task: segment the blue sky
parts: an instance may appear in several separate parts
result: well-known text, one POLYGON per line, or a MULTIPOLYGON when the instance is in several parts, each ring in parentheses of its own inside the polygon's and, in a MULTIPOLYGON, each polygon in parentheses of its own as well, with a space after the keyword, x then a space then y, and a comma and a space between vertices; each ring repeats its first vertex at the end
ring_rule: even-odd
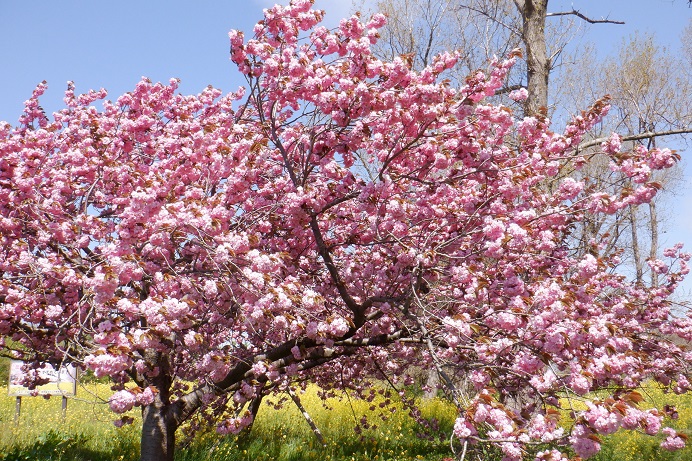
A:
MULTIPOLYGON (((173 76, 182 79, 181 91, 188 93, 197 92, 210 84, 229 92, 242 84, 228 58, 228 30, 234 28, 249 31, 262 14, 261 9, 273 4, 273 0, 204 0, 197 2, 178 0, 122 0, 115 2, 76 0, 26 2, 22 0, 0 0, 0 120, 15 122, 22 111, 23 103, 37 83, 47 79, 50 88, 43 102, 48 111, 59 109, 67 80, 75 81, 78 91, 105 87, 113 98, 131 89, 143 75, 155 81, 166 81, 173 76)), ((626 21, 627 25, 584 25, 589 35, 607 50, 637 29, 655 33, 661 42, 673 47, 679 47, 679 34, 692 16, 685 0, 619 0, 577 1, 551 0, 551 11, 569 10, 573 7, 594 17, 608 17, 626 21)), ((317 5, 327 11, 327 19, 334 24, 352 9, 349 0, 318 0, 317 5)))
POLYGON ((581 23, 587 33, 587 37, 599 43, 599 50, 609 50, 609 46, 619 44, 622 40, 636 31, 651 33, 655 34, 660 43, 668 45, 672 49, 679 49, 680 43, 680 34, 692 17, 692 9, 688 7, 687 0, 577 0, 573 1, 563 0, 550 0, 550 12, 569 11, 575 9, 593 19, 608 19, 620 21, 624 21, 625 25, 593 24, 581 23))
MULTIPOLYGON (((225 91, 233 91, 242 83, 229 59, 228 31, 233 28, 249 31, 262 16, 262 9, 274 3, 257 0, 204 0, 197 2, 177 0, 120 0, 115 2, 76 0, 26 2, 22 0, 0 0, 0 103, 0 119, 14 123, 22 112, 23 104, 37 83, 47 79, 50 88, 43 101, 44 108, 51 112, 60 108, 67 80, 74 81, 78 92, 105 87, 112 98, 132 89, 143 75, 154 81, 167 81, 172 77, 181 78, 181 92, 197 93, 210 84, 225 91)), ((333 21, 339 13, 347 14, 351 3, 325 0, 318 3, 333 21)))
MULTIPOLYGON (((262 16, 262 9, 274 3, 270 0, 201 0, 197 2, 178 0, 122 0, 114 2, 79 0, 48 1, 0 0, 0 119, 14 124, 22 112, 23 104, 37 83, 47 79, 49 88, 41 103, 49 113, 62 107, 62 96, 68 80, 74 81, 78 92, 105 87, 113 100, 132 88, 143 75, 155 81, 167 81, 172 77, 181 78, 181 92, 197 93, 210 84, 225 91, 232 91, 243 84, 228 57, 228 30, 234 28, 249 31, 262 16)), ((583 25, 587 38, 599 44, 599 55, 606 55, 625 38, 636 30, 654 33, 659 41, 672 50, 679 49, 681 33, 692 17, 692 11, 685 0, 550 0, 550 11, 577 9, 591 17, 624 20, 626 25, 583 25)), ((671 203, 673 219, 665 236, 667 242, 686 241, 692 250, 692 160, 686 162, 686 182, 681 195, 671 203)), ((327 11, 327 21, 333 25, 352 9, 350 0, 318 0, 317 6, 327 11)), ((683 158, 692 154, 692 148, 682 152, 683 158)), ((685 286, 692 288, 692 279, 685 286)), ((682 150, 686 146, 673 146, 682 150)))

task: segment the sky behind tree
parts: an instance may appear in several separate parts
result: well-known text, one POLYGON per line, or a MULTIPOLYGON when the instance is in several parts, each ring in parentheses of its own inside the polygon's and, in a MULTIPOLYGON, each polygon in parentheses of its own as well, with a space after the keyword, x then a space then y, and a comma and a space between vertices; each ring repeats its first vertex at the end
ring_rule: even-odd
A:
MULTIPOLYGON (((23 104, 37 84, 46 79, 50 88, 41 101, 48 113, 63 108, 62 97, 67 81, 74 81, 78 92, 106 87, 112 100, 132 89, 142 76, 165 82, 172 78, 180 78, 182 93, 198 93, 209 84, 226 91, 234 91, 244 83, 229 59, 228 31, 233 28, 243 30, 249 37, 253 26, 262 16, 262 9, 272 5, 272 0, 207 0, 196 2, 177 0, 122 0, 118 2, 94 2, 79 0, 29 2, 17 0, 2 0, 0 4, 0 85, 0 119, 15 124, 22 112, 23 104)), ((692 17, 692 10, 684 0, 589 0, 577 1, 551 0, 550 12, 577 10, 594 19, 624 20, 626 25, 592 24, 580 23, 585 33, 582 39, 598 43, 599 58, 612 53, 622 41, 636 31, 654 34, 660 44, 675 52, 680 50, 680 35, 692 17)), ((664 238, 667 245, 683 240, 692 250, 692 159, 685 161, 685 180, 678 195, 671 204, 673 219, 664 238)), ((328 25, 333 26, 353 9, 349 0, 318 0, 316 6, 326 10, 328 25)), ((679 144, 674 146, 681 151, 683 158, 692 155, 692 148, 679 144)), ((687 280, 686 291, 692 288, 692 281, 687 280)))
MULTIPOLYGON (((182 92, 198 92, 210 83, 228 92, 243 84, 228 58, 228 30, 235 28, 249 32, 262 15, 262 9, 274 3, 270 0, 205 0, 201 2, 123 0, 119 2, 90 2, 79 0, 34 3, 15 0, 5 0, 0 3, 0 40, 4 45, 0 55, 0 119, 15 123, 22 110, 23 104, 37 83, 47 79, 50 89, 44 100, 45 108, 50 111, 59 109, 67 80, 74 80, 78 91, 104 87, 113 98, 131 89, 143 75, 157 82, 180 77, 182 92)), ((623 0, 576 1, 552 0, 551 11, 568 11, 574 7, 593 18, 606 18, 626 21, 625 25, 598 25, 580 24, 586 31, 585 38, 596 42, 604 56, 636 30, 655 34, 660 43, 674 50, 680 49, 680 35, 692 16, 692 11, 683 0, 623 0)), ((332 26, 352 10, 351 2, 338 0, 319 0, 317 6, 327 11, 327 20, 332 26)))

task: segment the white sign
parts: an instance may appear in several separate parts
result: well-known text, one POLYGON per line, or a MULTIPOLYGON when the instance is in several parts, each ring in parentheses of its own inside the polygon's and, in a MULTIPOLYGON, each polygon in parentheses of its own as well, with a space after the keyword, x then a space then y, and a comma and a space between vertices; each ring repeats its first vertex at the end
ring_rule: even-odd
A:
POLYGON ((48 383, 37 387, 32 391, 20 384, 25 375, 22 369, 24 362, 16 360, 12 360, 10 366, 10 377, 8 387, 8 395, 13 396, 46 395, 53 395, 72 396, 76 395, 77 373, 76 368, 72 365, 63 366, 57 372, 50 364, 45 364, 43 368, 39 370, 39 375, 43 378, 49 379, 48 383))

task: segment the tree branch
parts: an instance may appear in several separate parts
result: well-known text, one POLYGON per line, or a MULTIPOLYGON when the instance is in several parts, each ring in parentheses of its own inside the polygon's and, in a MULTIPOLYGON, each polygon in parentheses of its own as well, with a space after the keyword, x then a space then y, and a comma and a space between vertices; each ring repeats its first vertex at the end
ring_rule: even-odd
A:
POLYGON ((326 443, 324 438, 316 424, 302 404, 299 398, 290 386, 287 387, 287 392, 295 404, 301 412, 304 418, 310 427, 318 441, 323 447, 326 447, 326 443))
MULTIPOLYGON (((621 137, 621 141, 629 141, 652 138, 672 135, 681 134, 688 134, 692 133, 692 126, 687 128, 654 132, 647 132, 631 135, 621 137)), ((581 150, 598 145, 608 140, 611 137, 603 137, 581 143, 577 146, 577 150, 581 150)))
POLYGON ((317 246, 317 251, 323 260, 333 282, 339 294, 346 305, 354 313, 354 321, 356 330, 365 320, 364 313, 362 308, 349 293, 347 288, 341 277, 338 269, 324 240, 316 215, 311 216, 310 226, 317 246))
MULTIPOLYGON (((314 236, 318 254, 321 256, 338 292, 347 306, 354 314, 354 321, 356 330, 364 321, 364 317, 362 308, 353 298, 348 291, 343 281, 340 276, 338 269, 324 240, 317 218, 317 214, 313 213, 311 217, 310 226, 314 236)), ((297 188, 300 186, 297 175, 293 169, 289 154, 282 142, 276 126, 276 102, 272 105, 270 125, 271 132, 269 137, 281 154, 286 169, 293 185, 297 188)))
POLYGON ((507 86, 500 89, 495 92, 494 95, 496 96, 509 93, 513 91, 518 90, 522 88, 525 88, 525 85, 519 84, 514 84, 516 85, 507 86))
POLYGON ((573 9, 572 11, 564 12, 550 13, 546 14, 546 17, 563 16, 570 15, 574 15, 587 22, 592 24, 601 23, 617 24, 621 25, 626 23, 623 21, 619 21, 611 20, 607 18, 603 19, 593 19, 586 16, 577 10, 573 9))
MULTIPOLYGON (((502 27, 508 30, 512 33, 518 36, 521 36, 521 32, 518 28, 506 23, 500 19, 497 15, 494 16, 488 12, 484 10, 474 7, 470 5, 459 5, 462 7, 479 14, 498 24, 502 27)), ((514 2, 517 8, 520 12, 524 10, 523 1, 520 3, 516 1, 514 2)))
POLYGON ((368 338, 349 338, 335 342, 335 346, 350 347, 367 347, 383 345, 392 342, 396 341, 403 337, 403 331, 399 330, 394 333, 375 336, 368 338))
MULTIPOLYGON (((218 395, 235 389, 240 382, 251 377, 251 364, 259 361, 270 362, 278 368, 282 368, 291 363, 296 363, 291 351, 292 346, 302 346, 310 349, 318 344, 312 339, 305 338, 301 341, 293 340, 287 341, 262 354, 259 354, 238 363, 229 371, 224 379, 214 384, 205 384, 193 390, 179 399, 171 408, 171 416, 180 424, 184 421, 198 408, 202 406, 205 394, 214 394, 218 395)), ((334 344, 341 349, 319 347, 310 351, 297 365, 298 371, 307 370, 333 360, 339 357, 351 355, 363 347, 372 347, 382 345, 399 340, 403 334, 402 330, 388 335, 384 334, 365 339, 359 339, 345 338, 334 344)))

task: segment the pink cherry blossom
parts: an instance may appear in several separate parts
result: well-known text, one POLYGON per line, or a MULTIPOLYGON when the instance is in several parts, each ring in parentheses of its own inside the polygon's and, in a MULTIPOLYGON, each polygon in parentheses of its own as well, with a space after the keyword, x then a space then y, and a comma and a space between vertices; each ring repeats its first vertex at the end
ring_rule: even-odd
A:
POLYGON ((525 88, 521 88, 511 92, 508 97, 514 101, 518 102, 526 100, 528 96, 528 92, 525 88))
MULTIPOLYGON (((249 33, 230 31, 231 58, 248 85, 227 95, 211 87, 195 95, 180 95, 176 79, 161 84, 143 78, 130 92, 107 101, 104 89, 79 95, 69 83, 63 109, 48 117, 40 107, 43 83, 31 95, 17 127, 0 126, 0 345, 27 364, 26 384, 34 387, 45 379, 39 371, 43 363, 72 363, 113 381, 115 392, 108 402, 115 413, 142 407, 144 448, 153 441, 147 434, 216 419, 220 434, 237 434, 252 423, 254 406, 263 396, 315 382, 327 398, 342 389, 371 401, 372 380, 390 383, 422 424, 422 416, 404 389, 416 379, 412 371, 443 371, 450 379, 441 385, 458 410, 451 445, 494 443, 509 461, 521 458, 524 444, 556 444, 538 449, 536 460, 559 460, 570 447, 583 458, 600 451, 599 436, 622 428, 660 434, 665 411, 641 404, 643 396, 632 390, 651 379, 675 392, 688 391, 692 317, 673 303, 676 288, 688 273, 690 256, 679 244, 650 260, 649 267, 660 279, 649 288, 623 275, 620 249, 605 225, 582 235, 579 230, 652 200, 660 187, 652 179, 680 158, 668 149, 629 148, 614 134, 591 153, 578 148, 609 109, 607 97, 599 100, 559 131, 544 116, 526 117, 490 99, 504 85, 517 55, 497 59, 455 88, 443 79, 460 56, 443 52, 421 71, 413 71, 405 56, 383 61, 372 52, 385 16, 345 18, 332 30, 320 25, 324 15, 307 0, 267 8, 262 21, 249 33), (592 182, 587 166, 591 160, 610 166, 610 181, 592 182), (565 404, 578 398, 585 405, 566 412, 565 404)), ((679 448, 682 436, 665 428, 664 448, 679 448)), ((519 90, 510 97, 521 101, 527 92, 519 90)))
POLYGON ((116 413, 123 413, 132 409, 136 402, 136 397, 130 392, 126 390, 122 390, 114 393, 109 400, 109 405, 112 411, 116 413))
POLYGON ((686 444, 684 439, 674 430, 670 428, 664 428, 661 432, 667 437, 660 445, 663 449, 672 451, 677 450, 684 448, 686 444))

